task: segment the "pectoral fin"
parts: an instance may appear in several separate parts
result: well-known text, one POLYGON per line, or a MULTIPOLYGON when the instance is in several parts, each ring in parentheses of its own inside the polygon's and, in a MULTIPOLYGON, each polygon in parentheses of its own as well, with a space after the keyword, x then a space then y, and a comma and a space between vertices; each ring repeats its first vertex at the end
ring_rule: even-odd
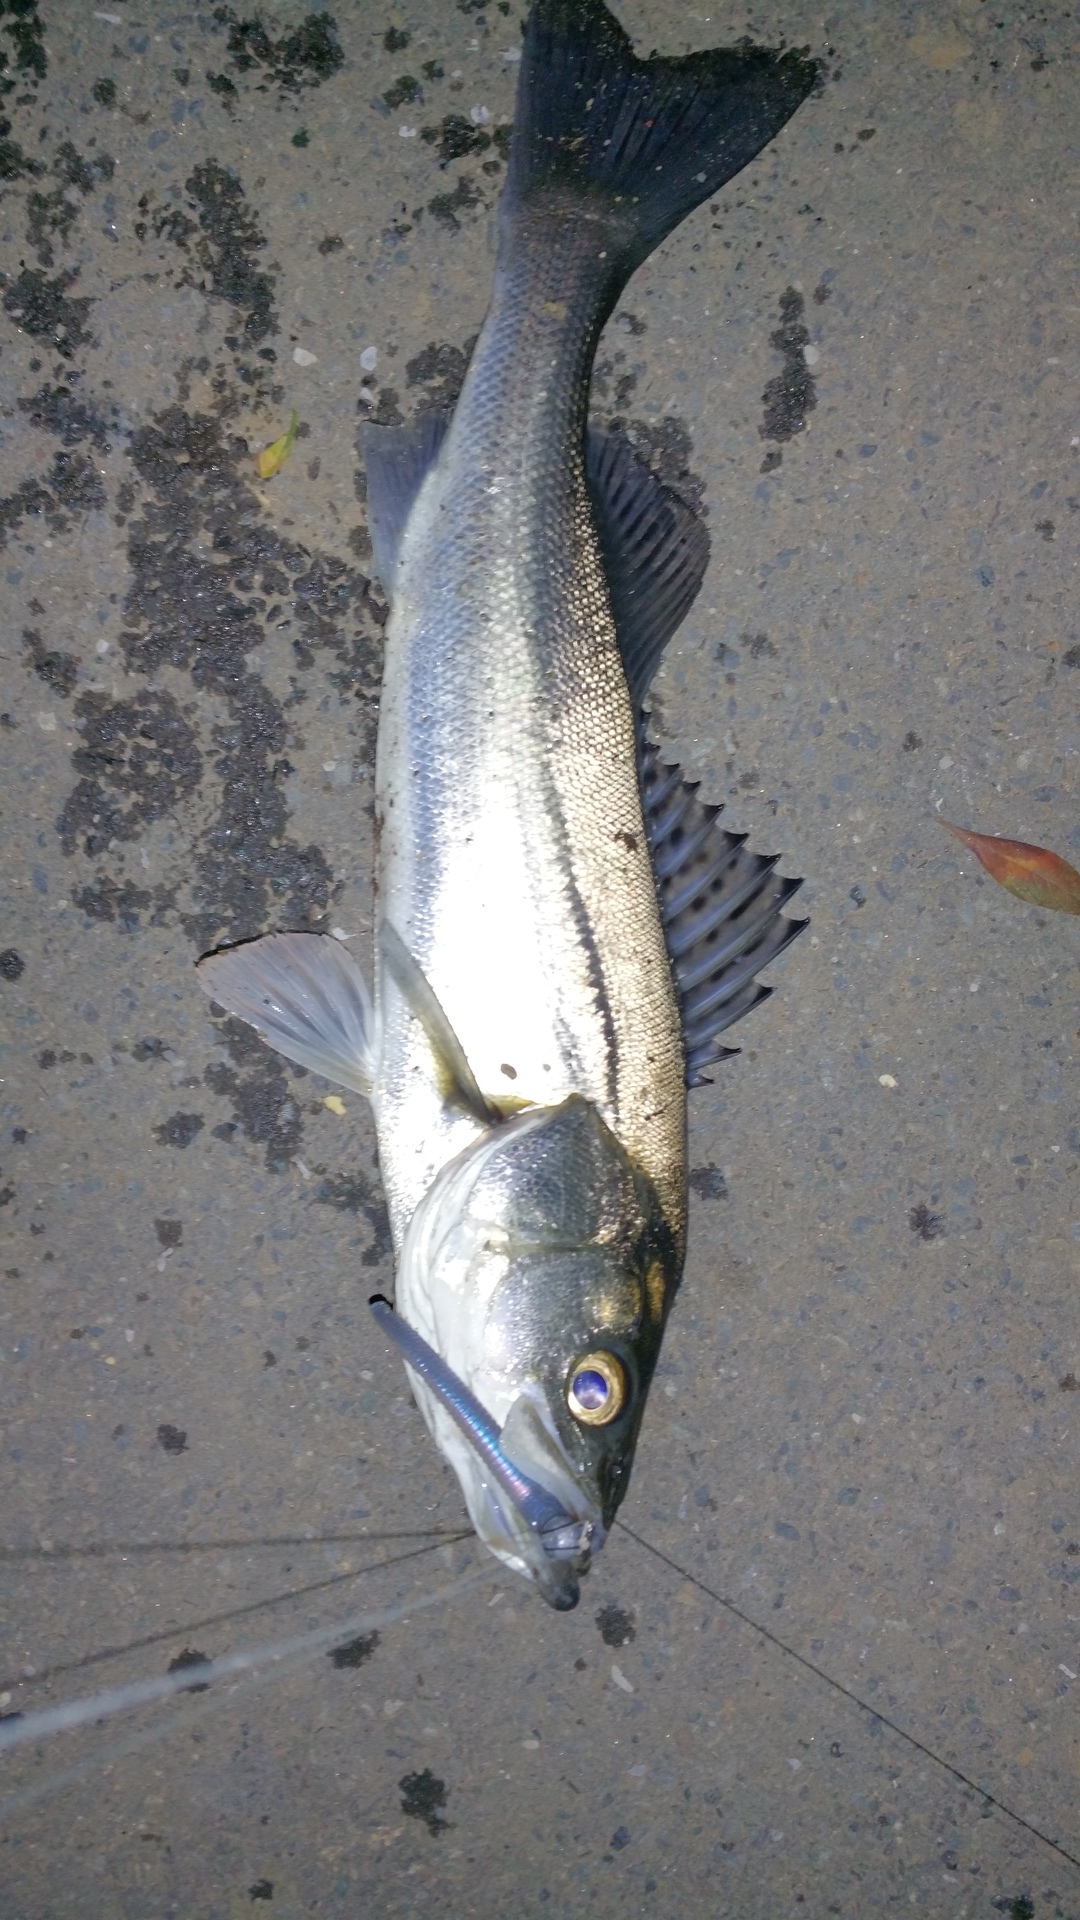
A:
POLYGON ((370 1096, 377 1067, 376 1025, 370 996, 362 973, 344 945, 332 936, 306 933, 277 933, 205 956, 196 966, 200 984, 211 999, 251 1025, 278 1052, 328 1079, 370 1096))
POLYGON ((447 1099, 464 1108, 484 1126, 498 1125, 504 1116, 483 1094, 453 1027, 425 975, 393 925, 384 919, 379 929, 379 950, 384 967, 428 1040, 442 1092, 447 1099))

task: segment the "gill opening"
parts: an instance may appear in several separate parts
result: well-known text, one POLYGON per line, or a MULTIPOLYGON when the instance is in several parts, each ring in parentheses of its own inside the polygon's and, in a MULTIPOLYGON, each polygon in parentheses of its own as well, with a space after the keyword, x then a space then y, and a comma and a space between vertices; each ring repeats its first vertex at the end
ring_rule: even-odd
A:
POLYGON ((554 1560, 572 1559, 590 1542, 593 1525, 568 1514, 555 1496, 512 1463, 502 1449, 500 1429, 473 1393, 426 1341, 398 1315, 385 1297, 376 1293, 368 1302, 379 1324, 398 1347, 406 1361, 432 1391, 483 1460, 496 1483, 541 1542, 547 1554, 554 1560))

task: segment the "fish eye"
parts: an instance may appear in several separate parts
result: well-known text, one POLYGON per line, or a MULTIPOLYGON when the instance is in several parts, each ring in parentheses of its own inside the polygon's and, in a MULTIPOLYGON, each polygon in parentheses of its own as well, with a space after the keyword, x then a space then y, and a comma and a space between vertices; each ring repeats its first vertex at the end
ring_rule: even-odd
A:
POLYGON ((601 1351, 589 1353, 576 1361, 571 1369, 566 1390, 568 1406, 575 1418, 583 1424, 601 1426, 609 1423, 619 1414, 625 1403, 627 1392, 626 1378, 622 1365, 614 1355, 601 1351))

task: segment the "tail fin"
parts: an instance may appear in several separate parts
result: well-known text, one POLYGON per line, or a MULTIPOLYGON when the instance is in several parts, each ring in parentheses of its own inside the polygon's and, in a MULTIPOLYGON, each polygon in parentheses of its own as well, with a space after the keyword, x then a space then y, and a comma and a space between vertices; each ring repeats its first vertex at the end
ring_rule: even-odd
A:
POLYGON ((690 211, 740 171, 774 137, 817 83, 819 65, 800 50, 778 52, 746 44, 674 58, 636 59, 629 38, 601 0, 535 0, 526 29, 504 206, 510 212, 540 192, 560 189, 606 203, 624 229, 618 262, 626 277, 690 211))

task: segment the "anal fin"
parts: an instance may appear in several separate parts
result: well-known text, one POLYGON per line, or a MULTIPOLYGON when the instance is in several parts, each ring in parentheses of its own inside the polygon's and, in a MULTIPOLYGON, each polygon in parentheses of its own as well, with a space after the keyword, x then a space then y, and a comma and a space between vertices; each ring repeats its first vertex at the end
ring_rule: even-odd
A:
POLYGON ((392 427, 368 423, 361 428, 360 445, 368 482, 368 513, 376 573, 388 598, 392 598, 398 556, 406 523, 427 474, 434 465, 450 424, 450 414, 430 409, 404 425, 392 427))
POLYGON ((755 976, 810 923, 783 917, 781 911, 803 882, 776 874, 777 857, 754 854, 745 848, 745 836, 728 833, 717 824, 721 808, 705 806, 677 767, 662 763, 658 747, 641 733, 639 778, 661 914, 682 1014, 688 1086, 706 1083, 705 1069, 736 1051, 720 1044, 720 1035, 772 993, 755 976))

